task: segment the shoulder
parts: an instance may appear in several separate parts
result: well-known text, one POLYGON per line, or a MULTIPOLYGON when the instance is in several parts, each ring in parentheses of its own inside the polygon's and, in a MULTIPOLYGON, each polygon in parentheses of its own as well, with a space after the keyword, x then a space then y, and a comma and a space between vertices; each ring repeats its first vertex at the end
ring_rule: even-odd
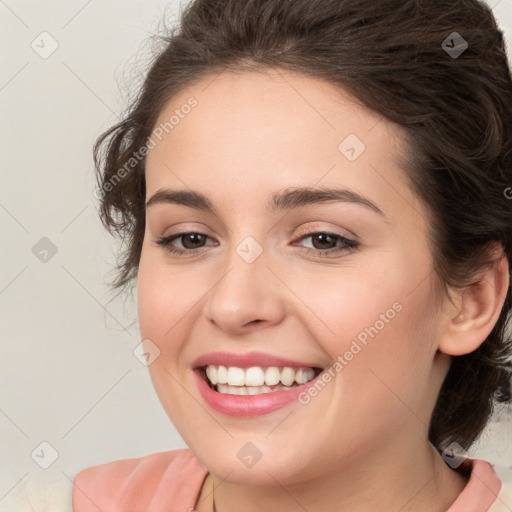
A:
POLYGON ((171 451, 154 453, 138 458, 122 459, 87 468, 79 472, 74 479, 73 494, 73 512, 85 512, 101 510, 105 512, 133 512, 142 511, 150 507, 152 512, 159 512, 164 510, 179 510, 185 512, 194 505, 207 472, 189 448, 171 451), (170 504, 173 508, 169 509, 170 504))
POLYGON ((498 497, 502 488, 502 483, 489 462, 478 459, 466 459, 461 466, 461 471, 469 477, 465 488, 447 512, 467 512, 471 511, 480 512, 489 511, 493 505, 496 506, 498 497))

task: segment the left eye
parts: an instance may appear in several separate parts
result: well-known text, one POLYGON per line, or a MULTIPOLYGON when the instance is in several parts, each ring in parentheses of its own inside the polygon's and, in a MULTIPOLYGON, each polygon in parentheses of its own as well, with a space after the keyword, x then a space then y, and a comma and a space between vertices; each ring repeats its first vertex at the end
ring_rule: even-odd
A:
POLYGON ((302 241, 311 237, 313 248, 319 250, 323 250, 335 248, 337 241, 341 241, 343 246, 343 244, 348 245, 351 241, 344 237, 340 235, 328 233, 320 232, 303 236, 300 240, 302 241), (334 242, 334 247, 329 247, 333 244, 334 242), (320 245, 320 247, 316 246, 316 245, 320 245))
POLYGON ((329 255, 336 254, 343 251, 348 251, 357 247, 359 245, 354 241, 336 233, 322 232, 314 232, 302 236, 299 240, 303 241, 307 239, 311 239, 312 247, 303 247, 307 252, 316 255, 329 255))

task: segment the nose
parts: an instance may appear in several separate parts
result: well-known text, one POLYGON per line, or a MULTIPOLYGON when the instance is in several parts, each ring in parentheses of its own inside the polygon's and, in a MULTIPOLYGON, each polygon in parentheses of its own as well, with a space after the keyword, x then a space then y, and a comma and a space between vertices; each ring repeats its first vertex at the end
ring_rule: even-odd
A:
POLYGON ((205 313, 209 321, 220 329, 229 334, 240 335, 258 329, 278 324, 284 319, 286 308, 286 289, 279 280, 267 266, 268 261, 264 253, 251 263, 246 262, 235 251, 227 264, 225 271, 209 293, 205 308, 205 313))

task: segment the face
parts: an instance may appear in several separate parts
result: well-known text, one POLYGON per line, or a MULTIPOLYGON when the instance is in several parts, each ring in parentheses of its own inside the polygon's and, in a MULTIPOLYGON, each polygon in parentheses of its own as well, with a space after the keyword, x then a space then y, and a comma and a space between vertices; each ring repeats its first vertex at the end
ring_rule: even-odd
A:
POLYGON ((436 344, 441 320, 433 285, 432 263, 427 238, 428 213, 410 189, 397 159, 404 148, 401 129, 358 104, 344 91, 318 79, 283 71, 276 73, 224 73, 206 78, 175 96, 161 113, 156 128, 175 116, 172 128, 160 129, 148 154, 146 171, 147 203, 146 228, 138 276, 139 319, 142 338, 158 356, 148 367, 161 404, 187 444, 209 471, 236 483, 275 483, 269 475, 285 485, 351 465, 372 464, 377 456, 390 456, 403 446, 413 449, 428 439, 426 427, 444 374, 436 344))

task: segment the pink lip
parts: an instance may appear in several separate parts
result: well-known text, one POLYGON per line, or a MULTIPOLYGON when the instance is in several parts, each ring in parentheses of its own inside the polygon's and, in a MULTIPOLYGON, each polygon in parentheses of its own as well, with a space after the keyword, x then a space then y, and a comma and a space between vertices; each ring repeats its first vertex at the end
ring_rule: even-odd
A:
POLYGON ((288 390, 284 390, 254 395, 233 395, 220 393, 210 388, 204 377, 201 370, 195 369, 194 373, 199 390, 204 400, 210 407, 216 411, 229 416, 248 417, 256 416, 270 413, 291 403, 298 400, 298 396, 303 392, 307 391, 308 387, 313 386, 321 373, 307 383, 288 390))
POLYGON ((270 393, 261 393, 257 395, 232 395, 217 392, 209 386, 205 379, 203 367, 210 365, 236 366, 240 368, 249 368, 253 366, 267 367, 272 366, 296 368, 320 368, 320 366, 260 352, 239 353, 225 352, 212 352, 198 357, 192 364, 199 392, 207 404, 216 411, 231 416, 250 417, 273 412, 297 400, 299 395, 313 385, 320 374, 305 384, 285 391, 274 391, 270 393))
POLYGON ((213 352, 201 356, 194 361, 192 365, 193 369, 210 365, 215 365, 234 366, 242 368, 247 368, 252 366, 271 367, 269 366, 286 367, 300 367, 317 368, 321 366, 313 365, 307 362, 300 362, 281 357, 258 352, 243 353, 213 352))
POLYGON ((255 395, 233 395, 220 393, 211 388, 205 379, 203 367, 210 365, 216 365, 235 366, 243 368, 254 366, 260 366, 264 367, 277 366, 318 368, 318 366, 261 353, 238 354, 217 352, 203 355, 193 362, 194 374, 199 391, 207 404, 216 411, 229 416, 248 417, 256 416, 270 413, 298 400, 298 396, 307 390, 310 386, 314 386, 321 373, 307 383, 288 390, 275 391, 270 393, 263 393, 255 395))

